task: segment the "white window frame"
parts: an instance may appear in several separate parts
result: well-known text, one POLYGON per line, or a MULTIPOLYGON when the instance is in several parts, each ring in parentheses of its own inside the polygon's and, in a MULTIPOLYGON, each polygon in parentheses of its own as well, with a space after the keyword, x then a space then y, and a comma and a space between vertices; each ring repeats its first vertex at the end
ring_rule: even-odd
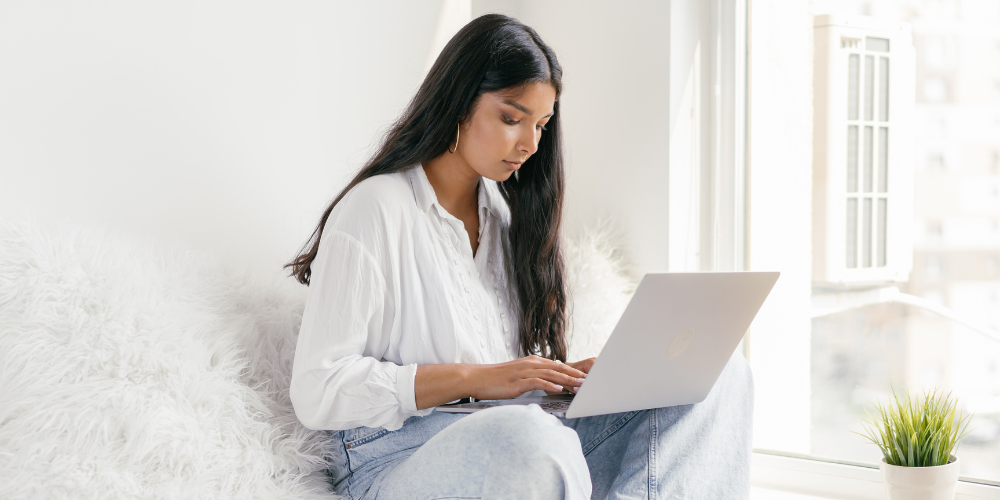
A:
POLYGON ((671 3, 670 36, 671 116, 680 117, 670 125, 669 195, 668 224, 669 228, 668 265, 670 271, 739 271, 747 269, 748 256, 747 121, 747 27, 747 0, 678 0, 671 3))

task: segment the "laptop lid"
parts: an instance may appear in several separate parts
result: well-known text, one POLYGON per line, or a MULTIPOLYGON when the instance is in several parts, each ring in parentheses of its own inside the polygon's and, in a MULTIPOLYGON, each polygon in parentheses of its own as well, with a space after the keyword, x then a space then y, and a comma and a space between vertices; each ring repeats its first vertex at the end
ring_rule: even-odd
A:
POLYGON ((720 272, 716 273, 648 273, 641 280, 633 296, 566 413, 566 418, 572 418, 695 403, 705 399, 741 340, 779 276, 779 272, 720 272))

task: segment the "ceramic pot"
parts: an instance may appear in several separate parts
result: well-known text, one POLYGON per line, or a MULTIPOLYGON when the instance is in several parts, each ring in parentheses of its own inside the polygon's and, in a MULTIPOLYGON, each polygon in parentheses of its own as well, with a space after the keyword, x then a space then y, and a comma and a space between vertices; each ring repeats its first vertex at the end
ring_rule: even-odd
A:
POLYGON ((891 500, 954 500, 959 474, 958 458, 954 455, 950 455, 949 463, 945 465, 926 467, 906 467, 887 464, 883 458, 880 463, 880 469, 882 477, 891 500))

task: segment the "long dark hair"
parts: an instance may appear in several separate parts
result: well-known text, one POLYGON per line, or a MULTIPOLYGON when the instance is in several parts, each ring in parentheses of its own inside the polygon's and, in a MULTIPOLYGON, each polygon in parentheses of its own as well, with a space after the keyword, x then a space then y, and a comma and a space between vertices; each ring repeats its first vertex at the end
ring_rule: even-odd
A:
POLYGON ((565 332, 567 299, 564 284, 564 267, 560 243, 560 232, 564 179, 558 99, 562 89, 562 71, 554 53, 533 29, 510 17, 488 13, 468 23, 445 46, 403 114, 390 129, 378 151, 323 213, 318 225, 298 256, 284 267, 292 267, 291 275, 304 284, 309 284, 311 272, 310 265, 316 256, 324 226, 334 207, 352 187, 372 176, 407 170, 444 154, 454 137, 457 123, 463 123, 470 118, 479 97, 486 92, 516 93, 528 84, 543 82, 551 84, 556 90, 555 114, 549 120, 535 152, 514 175, 497 185, 511 212, 510 226, 502 245, 509 284, 516 292, 518 307, 518 330, 522 354, 534 354, 551 359, 566 360, 565 332))

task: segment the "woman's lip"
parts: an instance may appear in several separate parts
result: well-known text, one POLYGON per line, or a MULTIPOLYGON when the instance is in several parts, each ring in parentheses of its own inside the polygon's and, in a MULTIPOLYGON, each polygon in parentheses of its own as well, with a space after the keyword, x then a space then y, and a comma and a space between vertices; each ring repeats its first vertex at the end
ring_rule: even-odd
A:
POLYGON ((519 169, 522 164, 518 163, 515 163, 504 160, 504 161, 508 166, 514 170, 515 170, 519 169))

